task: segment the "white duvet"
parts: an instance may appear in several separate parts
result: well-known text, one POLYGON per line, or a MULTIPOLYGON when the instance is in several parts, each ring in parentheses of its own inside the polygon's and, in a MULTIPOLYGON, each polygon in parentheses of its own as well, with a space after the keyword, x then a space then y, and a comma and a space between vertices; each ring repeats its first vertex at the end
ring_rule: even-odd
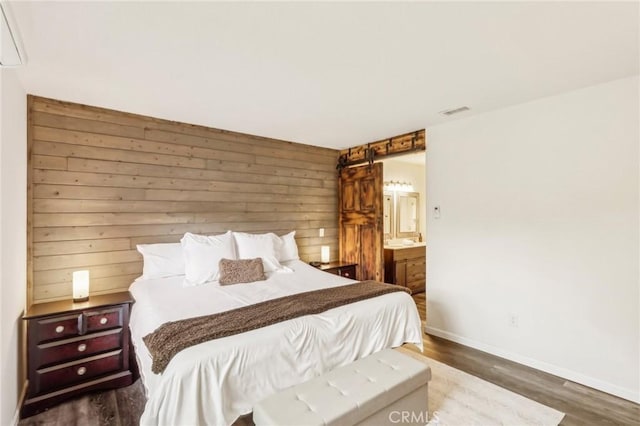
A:
POLYGON ((406 342, 422 346, 420 318, 411 296, 403 292, 392 293, 330 310, 321 314, 302 317, 248 332, 203 343, 181 351, 173 358, 164 372, 158 375, 151 372, 152 359, 141 339, 165 322, 220 312, 291 294, 348 284, 354 281, 320 271, 300 261, 284 263, 295 272, 289 274, 271 273, 266 281, 247 284, 220 286, 214 283, 193 287, 182 287, 183 277, 135 281, 129 289, 136 301, 132 309, 130 324, 133 342, 147 396, 147 401, 140 425, 230 425, 238 416, 251 412, 254 404, 270 394, 386 348, 399 346, 406 342))

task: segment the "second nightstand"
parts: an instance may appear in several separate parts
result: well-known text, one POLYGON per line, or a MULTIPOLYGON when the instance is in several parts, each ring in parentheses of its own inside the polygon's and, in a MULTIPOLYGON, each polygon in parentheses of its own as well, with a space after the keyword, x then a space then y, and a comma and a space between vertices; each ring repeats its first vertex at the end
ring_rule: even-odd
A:
POLYGON ((129 332, 128 328, 130 305, 134 301, 128 292, 93 296, 86 302, 74 304, 71 300, 32 305, 22 319, 27 320, 28 373, 29 383, 27 397, 22 410, 22 417, 30 416, 67 398, 93 390, 114 388, 132 384, 133 375, 129 365, 129 332))
POLYGON ((356 279, 356 269, 357 263, 343 262, 338 261, 326 264, 322 264, 318 267, 320 270, 347 278, 356 279))

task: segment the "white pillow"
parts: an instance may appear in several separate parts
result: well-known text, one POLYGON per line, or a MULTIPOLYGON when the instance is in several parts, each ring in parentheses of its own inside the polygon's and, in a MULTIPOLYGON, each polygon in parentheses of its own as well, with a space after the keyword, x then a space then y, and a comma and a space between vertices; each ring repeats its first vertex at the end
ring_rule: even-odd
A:
POLYGON ((280 237, 274 234, 273 234, 277 240, 276 241, 276 255, 279 262, 284 262, 294 260, 299 260, 298 248, 295 239, 296 230, 289 233, 280 237))
POLYGON ((185 286, 194 286, 218 279, 219 263, 222 258, 235 260, 236 256, 231 231, 227 233, 215 236, 206 236, 186 233, 181 240, 185 264, 185 286))
POLYGON ((252 234, 237 232, 233 232, 238 256, 239 259, 250 259, 259 257, 262 258, 264 270, 266 272, 280 271, 288 269, 280 264, 277 257, 276 248, 277 237, 274 233, 260 234, 252 234))
POLYGON ((185 266, 182 247, 180 243, 162 243, 160 244, 141 244, 136 246, 138 251, 143 257, 143 274, 142 279, 151 279, 183 275, 185 274, 185 266))

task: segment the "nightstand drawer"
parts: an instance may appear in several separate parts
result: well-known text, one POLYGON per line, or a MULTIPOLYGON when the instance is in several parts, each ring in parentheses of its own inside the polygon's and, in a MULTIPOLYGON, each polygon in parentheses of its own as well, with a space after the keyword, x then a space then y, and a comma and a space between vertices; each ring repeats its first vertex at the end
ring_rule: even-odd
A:
POLYGON ((70 385, 87 381, 88 379, 123 369, 123 350, 118 350, 104 354, 82 359, 76 361, 47 368, 38 369, 35 373, 35 388, 37 393, 63 388, 70 385))
POLYGON ((123 344, 122 339, 123 333, 121 328, 114 329, 89 335, 85 337, 80 337, 47 343, 40 344, 35 347, 31 355, 32 359, 33 367, 38 368, 56 363, 74 360, 103 352, 120 348, 123 344))
POLYGON ((81 315, 77 314, 72 314, 70 315, 60 316, 37 320, 33 322, 33 335, 37 343, 65 338, 79 335, 81 315))
POLYGON ((123 323, 123 308, 121 307, 111 309, 98 311, 88 311, 83 313, 86 332, 90 332, 111 329, 117 327, 122 327, 123 323))
POLYGON ((321 264, 318 268, 322 271, 341 276, 347 278, 353 279, 357 279, 356 277, 357 271, 356 273, 357 263, 342 262, 338 261, 339 262, 333 262, 326 264, 321 264))
POLYGON ((355 279, 356 272, 356 268, 354 264, 353 266, 343 267, 339 268, 337 274, 340 276, 348 278, 355 279))

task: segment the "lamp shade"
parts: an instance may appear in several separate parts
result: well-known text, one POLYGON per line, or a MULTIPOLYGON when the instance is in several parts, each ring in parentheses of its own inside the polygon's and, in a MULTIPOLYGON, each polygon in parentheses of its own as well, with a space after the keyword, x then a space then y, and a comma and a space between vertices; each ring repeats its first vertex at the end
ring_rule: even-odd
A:
POLYGON ((81 302, 89 300, 89 270, 82 270, 80 271, 73 271, 73 302, 81 302))
POLYGON ((324 263, 329 263, 330 261, 330 246, 321 246, 321 262, 324 263))

